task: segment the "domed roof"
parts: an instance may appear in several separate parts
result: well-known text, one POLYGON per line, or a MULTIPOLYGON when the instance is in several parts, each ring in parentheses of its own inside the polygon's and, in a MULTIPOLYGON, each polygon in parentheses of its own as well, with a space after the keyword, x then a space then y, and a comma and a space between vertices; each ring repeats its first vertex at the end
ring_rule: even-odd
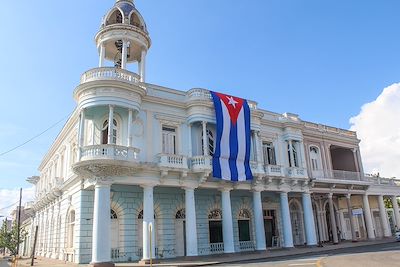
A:
POLYGON ((135 10, 136 10, 132 0, 117 0, 117 1, 114 7, 118 7, 122 12, 123 10, 124 16, 129 16, 132 11, 135 10))

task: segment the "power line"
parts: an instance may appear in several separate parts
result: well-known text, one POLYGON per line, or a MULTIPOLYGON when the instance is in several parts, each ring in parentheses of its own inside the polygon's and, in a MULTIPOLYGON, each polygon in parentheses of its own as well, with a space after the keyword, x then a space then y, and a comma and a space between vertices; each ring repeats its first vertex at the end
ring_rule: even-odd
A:
POLYGON ((8 209, 12 207, 18 203, 18 201, 6 207, 1 208, 0 211, 8 209))
POLYGON ((53 128, 66 119, 70 114, 69 115, 64 117, 58 121, 42 132, 36 135, 19 145, 10 149, 10 150, 3 152, 0 155, 0 157, 5 155, 23 146, 32 141, 41 136, 45 133, 53 128))

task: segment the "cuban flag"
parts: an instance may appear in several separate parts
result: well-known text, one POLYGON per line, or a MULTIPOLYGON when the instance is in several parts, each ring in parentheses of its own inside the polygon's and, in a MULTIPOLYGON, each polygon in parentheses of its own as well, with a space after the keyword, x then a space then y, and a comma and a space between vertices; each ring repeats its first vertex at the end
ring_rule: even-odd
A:
POLYGON ((235 181, 233 182, 252 180, 253 177, 250 166, 250 149, 251 145, 250 118, 251 118, 249 105, 246 100, 239 98, 215 92, 211 92, 214 104, 216 117, 216 143, 215 152, 213 156, 213 176, 224 180, 235 181))

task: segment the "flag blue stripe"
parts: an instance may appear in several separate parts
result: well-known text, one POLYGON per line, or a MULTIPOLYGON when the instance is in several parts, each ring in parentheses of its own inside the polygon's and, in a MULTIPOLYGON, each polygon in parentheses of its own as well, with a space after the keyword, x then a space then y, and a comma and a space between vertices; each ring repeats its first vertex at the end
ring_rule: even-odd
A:
POLYGON ((246 154, 244 163, 245 165, 246 180, 252 180, 253 178, 250 165, 250 158, 251 138, 251 124, 250 126, 251 116, 250 109, 247 101, 244 101, 243 107, 244 111, 245 124, 246 136, 246 154))
POLYGON ((237 124, 231 124, 230 135, 230 154, 229 163, 231 174, 231 178, 230 180, 234 181, 238 181, 238 171, 237 167, 238 147, 238 143, 237 124))
POLYGON ((213 177, 218 178, 222 178, 220 160, 219 160, 221 152, 221 145, 220 147, 221 142, 223 127, 224 124, 222 115, 223 117, 221 102, 219 97, 213 92, 211 92, 211 93, 213 100, 216 113, 216 142, 215 151, 213 157, 213 177))

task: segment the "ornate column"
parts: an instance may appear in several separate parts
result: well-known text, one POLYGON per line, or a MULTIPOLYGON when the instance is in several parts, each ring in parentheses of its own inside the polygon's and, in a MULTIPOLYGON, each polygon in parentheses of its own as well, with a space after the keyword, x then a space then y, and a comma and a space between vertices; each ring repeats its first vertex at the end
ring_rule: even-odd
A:
POLYGON ((369 204, 368 195, 366 194, 364 195, 363 196, 363 208, 364 216, 366 224, 368 238, 372 240, 375 239, 375 231, 374 233, 372 218, 369 204))
POLYGON ((392 203, 395 219, 395 224, 397 227, 397 229, 400 229, 400 217, 399 208, 397 200, 397 196, 393 196, 391 197, 392 203))
POLYGON ((101 43, 100 48, 99 46, 100 51, 99 56, 99 67, 104 67, 105 63, 104 65, 105 59, 105 48, 104 43, 101 43))
POLYGON ((104 179, 98 178, 95 185, 94 202, 93 228, 92 243, 92 260, 91 264, 96 267, 96 266, 107 267, 113 267, 114 265, 111 260, 111 234, 110 230, 111 226, 110 211, 110 200, 111 180, 104 179))
POLYGON ((306 157, 304 146, 305 146, 303 141, 299 141, 301 142, 298 142, 299 152, 300 156, 299 159, 300 163, 299 161, 299 167, 304 168, 302 169, 307 170, 306 157), (301 162, 301 166, 300 164, 301 162))
POLYGON ((328 178, 332 178, 332 164, 330 150, 330 146, 331 146, 330 144, 326 144, 325 149, 326 157, 327 169, 328 178))
POLYGON ((85 109, 82 109, 80 113, 79 130, 78 145, 80 149, 84 144, 84 140, 85 116, 85 109))
POLYGON ((363 179, 364 181, 365 177, 362 161, 361 157, 360 148, 357 149, 357 154, 359 169, 360 174, 361 178, 362 181, 363 179))
POLYGON ((122 51, 121 68, 125 70, 127 66, 127 62, 128 58, 127 57, 129 42, 127 40, 123 40, 122 51))
POLYGON ((265 230, 264 226, 264 222, 262 205, 261 192, 259 191, 253 191, 253 207, 254 217, 256 244, 256 250, 266 250, 265 230))
POLYGON ((284 245, 285 248, 289 248, 293 247, 293 241, 292 230, 290 214, 288 199, 288 193, 286 192, 281 192, 280 195, 280 200, 281 214, 283 231, 284 245))
POLYGON ((188 150, 188 154, 189 158, 193 157, 192 138, 192 125, 190 122, 188 125, 188 133, 189 131, 188 141, 189 145, 188 150))
POLYGON ((303 213, 304 219, 304 223, 307 245, 309 246, 313 246, 317 245, 317 241, 315 227, 311 197, 310 193, 303 193, 302 195, 303 213))
POLYGON ((141 78, 141 82, 143 82, 144 83, 146 79, 145 80, 146 76, 146 56, 147 52, 146 50, 142 50, 141 57, 141 59, 139 69, 140 74, 141 78))
POLYGON ((153 190, 154 186, 143 186, 143 259, 141 260, 145 261, 150 259, 150 237, 152 242, 151 252, 152 258, 155 258, 155 245, 154 222, 154 213, 153 190), (152 229, 151 236, 150 235, 150 225, 152 229))
POLYGON ((389 228, 389 226, 387 214, 383 198, 383 195, 379 195, 378 197, 379 209, 382 226, 383 227, 384 237, 389 237, 391 236, 391 232, 389 228))
POLYGON ((338 243, 338 237, 337 230, 336 219, 334 210, 333 199, 333 194, 331 193, 329 194, 328 195, 328 199, 330 214, 331 227, 332 233, 333 243, 336 244, 338 243))
POLYGON ((203 138, 202 136, 203 140, 203 155, 205 156, 209 156, 208 142, 207 129, 207 123, 206 121, 202 121, 202 128, 203 138))
POLYGON ((221 190, 222 200, 221 198, 222 204, 222 217, 223 231, 224 253, 231 253, 235 252, 234 247, 233 229, 232 214, 231 208, 230 189, 225 189, 225 188, 221 190))
POLYGON ((194 189, 192 188, 185 188, 185 214, 186 218, 185 219, 186 227, 185 232, 186 230, 186 255, 189 256, 198 256, 198 249, 197 236, 196 213, 195 200, 194 189))
POLYGON ((128 147, 132 147, 132 125, 133 115, 133 111, 134 110, 130 109, 128 111, 128 125, 127 134, 128 138, 127 141, 127 145, 128 147))
POLYGON ((114 115, 114 107, 113 105, 109 105, 109 110, 108 127, 108 144, 112 144, 113 134, 113 129, 114 123, 113 125, 114 115))
POLYGON ((293 148, 293 144, 292 140, 288 140, 289 150, 290 160, 289 158, 290 162, 290 166, 292 167, 295 167, 294 160, 293 148))
POLYGON ((352 211, 351 198, 351 194, 347 194, 346 197, 348 212, 348 217, 349 215, 351 229, 352 239, 353 242, 357 240, 356 234, 355 232, 355 228, 353 216, 352 211))

